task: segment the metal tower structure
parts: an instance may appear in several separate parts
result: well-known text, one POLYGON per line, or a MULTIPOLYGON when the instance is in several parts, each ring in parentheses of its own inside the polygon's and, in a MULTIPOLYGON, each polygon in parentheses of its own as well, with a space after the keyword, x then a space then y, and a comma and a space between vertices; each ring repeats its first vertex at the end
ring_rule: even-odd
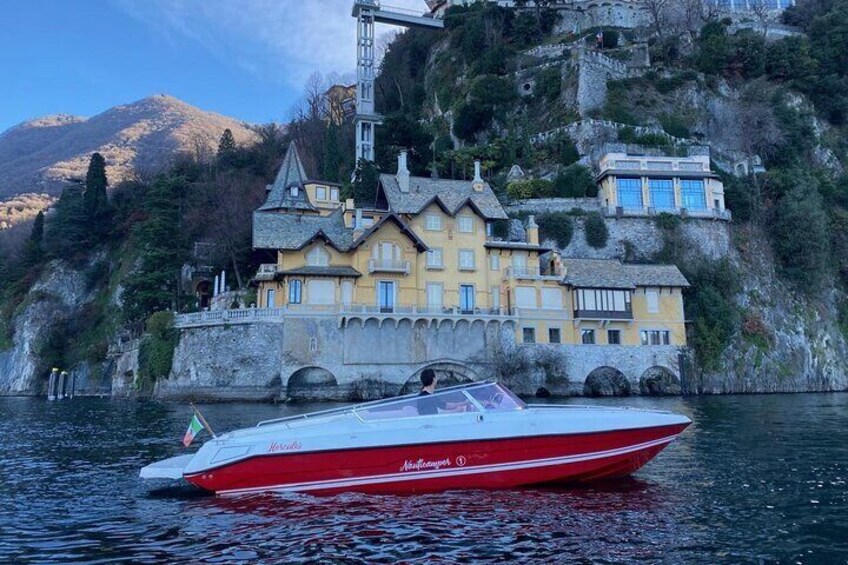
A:
POLYGON ((405 27, 417 27, 429 29, 443 29, 444 22, 427 12, 420 12, 396 7, 382 6, 378 0, 354 0, 352 15, 357 19, 357 77, 356 100, 356 163, 361 159, 375 161, 375 152, 376 126, 382 123, 382 117, 376 112, 374 99, 375 61, 375 22, 405 27))

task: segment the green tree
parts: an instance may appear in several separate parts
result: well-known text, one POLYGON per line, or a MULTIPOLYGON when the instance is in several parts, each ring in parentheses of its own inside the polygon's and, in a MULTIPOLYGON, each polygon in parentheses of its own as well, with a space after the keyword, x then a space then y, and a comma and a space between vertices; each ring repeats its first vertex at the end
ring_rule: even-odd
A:
POLYGON ((726 26, 724 22, 713 21, 708 23, 702 28, 699 43, 699 47, 696 58, 698 69, 706 74, 719 74, 726 66, 731 54, 731 49, 726 30, 726 26))
POLYGON ((232 166, 238 148, 231 130, 226 128, 220 138, 217 151, 217 161, 220 166, 232 166))
POLYGON ((145 196, 144 209, 148 217, 134 230, 140 252, 137 263, 124 282, 124 290, 121 296, 125 320, 133 322, 142 320, 154 312, 178 307, 180 270, 188 247, 181 221, 185 208, 188 184, 183 177, 162 176, 155 181, 145 196))
POLYGON ((554 195, 558 197, 573 198, 580 198, 588 196, 592 197, 597 196, 597 188, 590 170, 586 167, 576 163, 564 168, 554 181, 554 195))
POLYGON ((590 246, 594 248, 599 249, 606 247, 609 235, 608 229, 603 217, 598 212, 594 212, 587 215, 584 226, 586 242, 590 246))
POLYGON ((84 201, 85 211, 89 221, 89 233, 93 243, 100 241, 102 237, 108 233, 109 203, 107 193, 108 182, 105 167, 105 159, 97 152, 92 154, 86 176, 85 183, 84 201))
POLYGON ((366 207, 373 206, 375 202, 380 170, 374 162, 360 159, 354 174, 353 189, 353 195, 356 207, 366 207))
POLYGON ((29 238, 24 245, 22 256, 22 261, 24 266, 28 267, 36 264, 43 259, 43 250, 42 245, 44 230, 44 213, 39 211, 33 223, 32 230, 29 238))
POLYGON ((89 218, 83 197, 82 185, 77 184, 68 186, 63 190, 62 194, 55 207, 55 212, 47 227, 45 239, 47 248, 54 257, 72 258, 85 248, 89 239, 89 218))
POLYGON ((824 210, 822 200, 817 191, 806 184, 795 188, 781 198, 773 224, 775 247, 784 275, 804 289, 814 291, 818 289, 823 280, 830 257, 830 240, 828 228, 828 217, 824 210))

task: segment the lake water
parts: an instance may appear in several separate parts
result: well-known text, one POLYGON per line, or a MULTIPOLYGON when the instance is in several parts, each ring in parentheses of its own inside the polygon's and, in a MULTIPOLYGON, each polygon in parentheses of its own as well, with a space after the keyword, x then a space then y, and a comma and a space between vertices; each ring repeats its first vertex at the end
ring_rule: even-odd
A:
MULTIPOLYGON (((848 394, 811 394, 657 399, 569 400, 562 402, 622 404, 671 410, 687 414, 695 422, 679 439, 631 479, 585 487, 452 492, 419 496, 312 495, 265 495, 231 499, 200 496, 186 487, 152 491, 136 477, 140 467, 151 461, 183 452, 180 440, 190 418, 190 408, 184 405, 87 399, 56 402, 18 398, 0 399, 0 562, 138 562, 337 562, 352 563, 521 561, 528 562, 669 563, 848 563, 848 394)), ((224 430, 315 408, 308 406, 229 404, 200 407, 214 428, 224 430)))

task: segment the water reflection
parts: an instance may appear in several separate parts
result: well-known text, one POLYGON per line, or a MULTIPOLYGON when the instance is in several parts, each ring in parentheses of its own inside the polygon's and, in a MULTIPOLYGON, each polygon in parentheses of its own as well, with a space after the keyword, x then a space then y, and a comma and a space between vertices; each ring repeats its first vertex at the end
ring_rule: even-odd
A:
MULTIPOLYGON (((95 562, 99 561, 168 562, 340 561, 357 563, 502 561, 555 562, 559 561, 700 563, 775 561, 840 564, 848 559, 848 395, 737 397, 598 400, 577 400, 570 403, 622 404, 671 410, 688 415, 695 422, 680 439, 631 479, 579 487, 553 487, 499 491, 460 491, 410 496, 270 494, 239 498, 210 497, 192 487, 163 484, 151 488, 137 480, 137 470, 147 462, 183 452, 179 441, 191 411, 187 406, 78 399, 66 404, 30 399, 0 399, 0 562, 95 562)), ((311 406, 214 405, 202 407, 213 426, 225 430, 315 408, 311 406)))

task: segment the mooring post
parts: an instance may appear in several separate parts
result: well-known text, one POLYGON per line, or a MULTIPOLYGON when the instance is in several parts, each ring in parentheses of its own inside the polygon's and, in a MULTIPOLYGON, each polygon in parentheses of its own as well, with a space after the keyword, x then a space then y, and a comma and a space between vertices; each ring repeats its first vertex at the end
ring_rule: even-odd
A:
POLYGON ((68 398, 73 399, 75 395, 75 388, 77 377, 76 371, 75 373, 71 375, 70 392, 70 396, 68 398))
POLYGON ((59 372, 58 368, 53 368, 49 377, 48 386, 48 401, 56 400, 56 388, 58 380, 58 376, 59 372))
POLYGON ((61 400, 62 399, 66 398, 67 373, 65 370, 60 373, 59 382, 58 393, 57 398, 61 400))

